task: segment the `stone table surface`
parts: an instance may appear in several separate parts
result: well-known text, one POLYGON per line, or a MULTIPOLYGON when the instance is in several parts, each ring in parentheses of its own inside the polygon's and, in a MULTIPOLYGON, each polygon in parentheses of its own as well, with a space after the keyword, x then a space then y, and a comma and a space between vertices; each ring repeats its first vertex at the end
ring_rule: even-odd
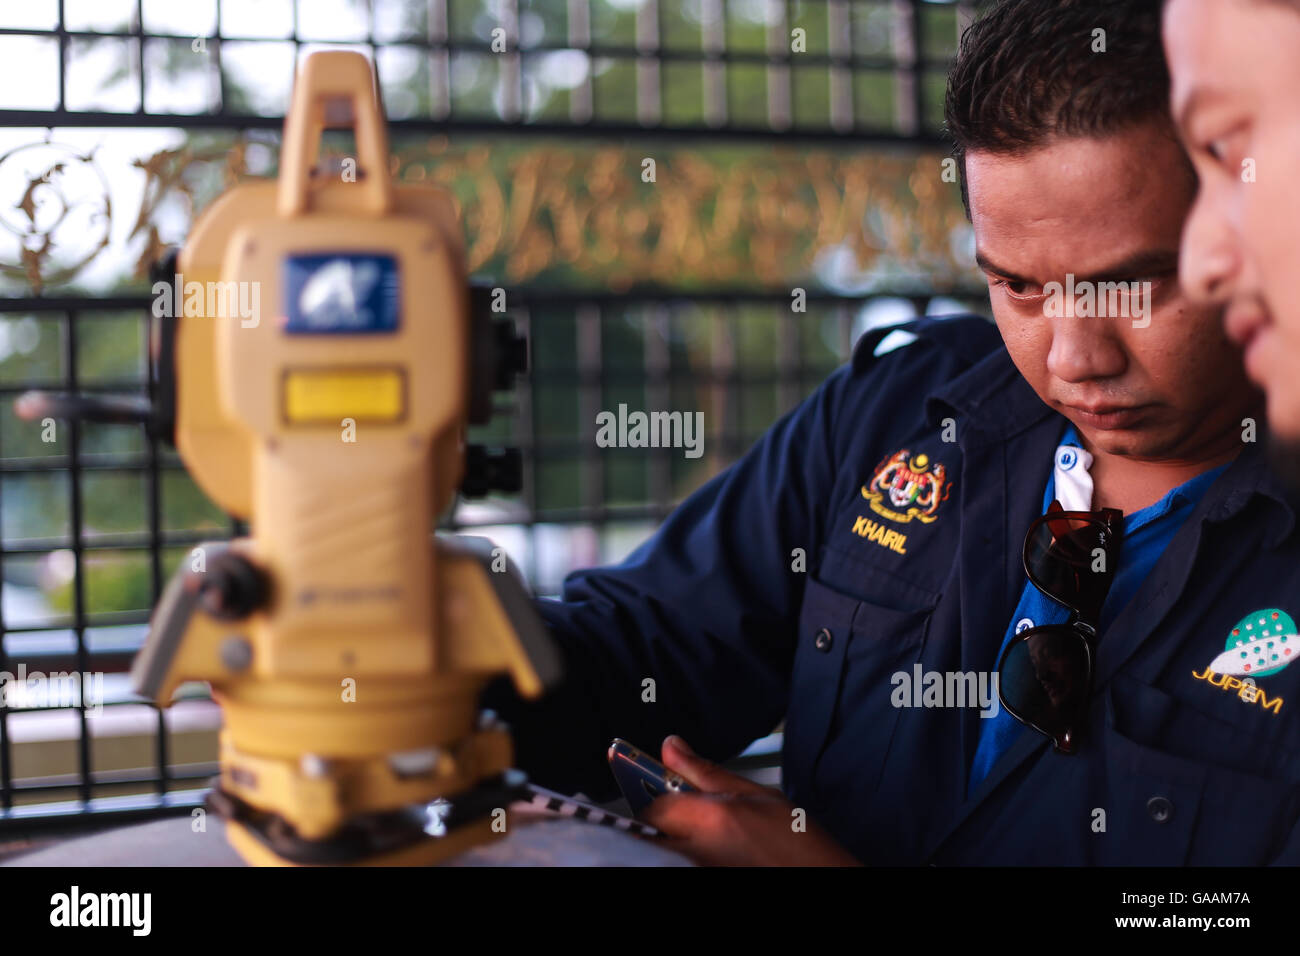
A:
MULTIPOLYGON (((2 867, 221 867, 246 865, 226 841, 221 819, 209 813, 205 832, 194 833, 189 816, 172 817, 70 839, 3 860, 2 867)), ((619 830, 575 820, 545 819, 516 826, 501 839, 465 852, 440 865, 453 866, 691 866, 690 860, 675 852, 619 830)))

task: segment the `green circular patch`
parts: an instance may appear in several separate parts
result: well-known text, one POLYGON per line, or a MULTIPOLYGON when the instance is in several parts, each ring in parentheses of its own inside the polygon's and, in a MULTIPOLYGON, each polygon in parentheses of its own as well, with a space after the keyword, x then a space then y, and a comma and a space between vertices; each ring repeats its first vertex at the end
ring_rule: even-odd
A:
POLYGON ((1284 647, 1299 640, 1295 623, 1292 617, 1280 609, 1266 608, 1248 613, 1231 628, 1225 646, 1227 652, 1238 648, 1241 656, 1251 663, 1250 677, 1264 677, 1282 670, 1290 660, 1290 655, 1284 654, 1284 647))

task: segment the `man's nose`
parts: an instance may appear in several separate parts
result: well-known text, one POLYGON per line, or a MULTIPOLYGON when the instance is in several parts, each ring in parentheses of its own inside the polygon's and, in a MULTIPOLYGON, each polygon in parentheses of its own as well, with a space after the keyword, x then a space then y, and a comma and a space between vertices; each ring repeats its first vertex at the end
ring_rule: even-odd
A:
POLYGON ((1055 378, 1073 383, 1118 377, 1125 371, 1127 362, 1124 348, 1114 329, 1114 322, 1129 320, 1104 317, 1074 317, 1057 317, 1053 321, 1053 336, 1047 362, 1049 371, 1055 378))
POLYGON ((1202 191, 1198 196, 1185 223, 1180 245, 1179 272, 1180 285, 1189 299, 1198 305, 1214 305, 1226 303, 1232 296, 1238 279, 1241 265, 1240 250, 1229 218, 1225 213, 1222 201, 1202 191))

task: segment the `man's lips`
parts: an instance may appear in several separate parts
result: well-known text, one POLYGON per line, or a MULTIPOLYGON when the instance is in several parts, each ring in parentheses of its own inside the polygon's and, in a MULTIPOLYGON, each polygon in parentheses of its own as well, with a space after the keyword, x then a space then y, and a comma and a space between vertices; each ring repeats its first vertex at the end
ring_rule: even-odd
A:
POLYGON ((1266 385, 1266 380, 1261 360, 1266 350, 1266 345, 1271 337, 1272 323, 1268 313, 1265 309, 1250 307, 1234 309, 1230 307, 1224 317, 1225 334, 1243 349, 1243 362, 1248 376, 1259 385, 1266 385))
POLYGON ((1267 312, 1257 308, 1229 308, 1224 317, 1224 329, 1229 338, 1246 349, 1258 333, 1271 324, 1267 312))
POLYGON ((1124 429, 1132 427, 1140 421, 1151 406, 1147 404, 1137 405, 1078 405, 1064 404, 1063 408, 1067 415, 1078 423, 1102 430, 1124 429))

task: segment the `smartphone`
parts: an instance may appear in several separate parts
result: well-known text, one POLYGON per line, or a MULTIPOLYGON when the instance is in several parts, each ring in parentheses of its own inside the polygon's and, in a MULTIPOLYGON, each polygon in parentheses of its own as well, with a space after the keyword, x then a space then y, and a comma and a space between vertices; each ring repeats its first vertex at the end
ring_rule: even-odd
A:
POLYGON ((678 793, 699 792, 678 774, 669 770, 661 763, 645 752, 619 738, 615 738, 608 749, 608 758, 612 772, 618 785, 634 815, 638 815, 657 797, 666 793, 678 793))

